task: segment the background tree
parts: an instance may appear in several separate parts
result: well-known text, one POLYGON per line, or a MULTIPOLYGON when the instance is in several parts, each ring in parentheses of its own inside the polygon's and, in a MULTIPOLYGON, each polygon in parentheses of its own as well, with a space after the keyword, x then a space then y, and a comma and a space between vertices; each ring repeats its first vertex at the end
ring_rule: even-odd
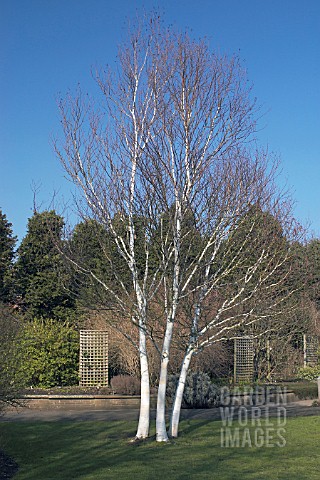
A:
POLYGON ((99 305, 107 303, 113 299, 109 297, 107 300, 105 291, 101 285, 94 281, 89 272, 93 272, 96 276, 104 281, 111 281, 111 273, 107 263, 104 253, 108 247, 108 242, 107 233, 103 227, 95 221, 88 219, 76 225, 69 240, 65 244, 66 249, 77 265, 80 264, 84 268, 80 271, 72 266, 75 264, 69 264, 72 281, 72 290, 75 295, 76 301, 79 308, 84 307, 87 309, 95 309, 99 305), (103 296, 103 301, 100 297, 103 296))
POLYGON ((320 239, 311 239, 307 244, 300 248, 300 258, 302 257, 300 263, 307 272, 307 280, 306 287, 307 294, 311 302, 313 302, 315 306, 318 311, 320 310, 320 239))
MULTIPOLYGON (((64 252, 73 262, 70 264, 73 278, 73 290, 76 294, 79 307, 97 309, 108 306, 111 311, 114 305, 114 296, 106 291, 103 285, 99 283, 93 278, 92 273, 106 284, 112 284, 114 291, 121 295, 124 287, 128 292, 132 292, 132 283, 128 266, 118 251, 117 245, 110 230, 93 219, 88 218, 76 225, 70 237, 69 241, 64 243, 64 252), (77 268, 80 264, 82 269, 77 268)), ((144 259, 143 242, 142 230, 143 232, 143 219, 138 217, 134 218, 135 230, 136 239, 142 239, 140 251, 137 247, 137 265, 140 277, 143 270, 144 259)), ((116 214, 111 223, 120 231, 128 247, 128 242, 127 233, 121 219, 116 214)))
POLYGON ((16 242, 16 238, 13 234, 12 225, 7 219, 5 213, 4 215, 0 209, 0 301, 7 303, 12 299, 12 270, 14 255, 14 250, 16 242))
POLYGON ((14 315, 8 306, 0 303, 0 387, 0 413, 7 405, 17 405, 21 388, 25 385, 23 375, 21 375, 21 364, 20 360, 21 346, 18 341, 21 329, 21 324, 18 318, 14 315))
POLYGON ((18 258, 14 269, 16 293, 23 310, 31 318, 35 317, 63 319, 74 313, 74 302, 69 290, 70 284, 69 276, 57 247, 62 242, 63 219, 53 211, 45 211, 40 213, 35 212, 28 222, 27 232, 18 249, 18 258))
MULTIPOLYGON (((305 247, 300 242, 294 242, 289 246, 291 251, 290 258, 289 269, 287 277, 283 283, 283 288, 290 292, 290 296, 287 300, 287 308, 275 317, 266 318, 261 322, 249 328, 248 333, 254 335, 255 353, 255 370, 256 378, 270 381, 273 379, 283 379, 292 377, 303 363, 303 334, 309 330, 310 326, 310 316, 311 310, 307 303, 306 293, 308 289, 308 269, 307 260, 304 254, 305 247)), ((277 242, 279 242, 283 236, 278 234, 278 238, 277 242)), ((281 232, 279 229, 274 231, 281 232)))

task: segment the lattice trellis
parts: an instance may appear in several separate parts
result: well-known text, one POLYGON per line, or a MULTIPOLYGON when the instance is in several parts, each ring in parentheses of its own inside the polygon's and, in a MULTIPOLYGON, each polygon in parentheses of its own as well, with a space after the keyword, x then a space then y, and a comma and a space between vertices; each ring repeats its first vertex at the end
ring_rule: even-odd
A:
POLYGON ((320 345, 319 343, 319 339, 317 336, 304 334, 303 336, 304 346, 304 366, 314 366, 317 364, 318 360, 318 353, 320 345))
POLYGON ((252 381, 254 372, 254 348, 253 341, 252 337, 248 336, 243 336, 245 337, 235 339, 234 344, 234 379, 235 383, 242 381, 252 381))
POLYGON ((104 331, 82 330, 80 333, 80 386, 108 386, 108 332, 104 331))

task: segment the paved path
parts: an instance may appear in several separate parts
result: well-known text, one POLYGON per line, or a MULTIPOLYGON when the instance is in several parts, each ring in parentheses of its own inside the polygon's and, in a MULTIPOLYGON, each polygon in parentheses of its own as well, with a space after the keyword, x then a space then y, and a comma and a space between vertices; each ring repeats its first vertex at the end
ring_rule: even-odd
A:
MULTIPOLYGON (((15 410, 7 411, 4 416, 0 418, 0 422, 33 421, 106 421, 121 420, 126 421, 138 419, 139 409, 120 406, 115 406, 108 409, 96 409, 92 408, 67 410, 65 409, 41 409, 20 408, 15 410)), ((289 403, 285 406, 287 417, 320 415, 320 407, 312 407, 313 400, 304 400, 299 402, 289 403)), ((183 409, 181 413, 181 418, 184 419, 188 418, 214 420, 221 420, 221 413, 219 408, 212 408, 210 409, 183 409)), ((261 406, 261 417, 268 416, 276 415, 276 407, 271 405, 269 407, 261 406), (268 407, 268 415, 265 414, 268 407)), ((155 419, 155 410, 151 410, 151 417, 155 419)), ((252 410, 252 407, 247 406, 248 416, 252 410)))

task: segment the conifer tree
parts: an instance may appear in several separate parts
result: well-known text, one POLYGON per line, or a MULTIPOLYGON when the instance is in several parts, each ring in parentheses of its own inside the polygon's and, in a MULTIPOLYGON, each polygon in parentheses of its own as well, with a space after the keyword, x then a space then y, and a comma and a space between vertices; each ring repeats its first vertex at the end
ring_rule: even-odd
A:
POLYGON ((0 301, 6 303, 10 301, 12 292, 12 267, 14 256, 14 250, 16 242, 16 238, 17 237, 13 236, 12 225, 7 219, 5 213, 4 215, 0 209, 0 301))
POLYGON ((31 317, 63 319, 67 317, 73 312, 74 303, 70 290, 70 276, 64 266, 63 260, 57 245, 62 242, 63 219, 53 211, 45 211, 40 213, 35 212, 28 222, 27 232, 18 250, 18 258, 15 268, 15 276, 16 292, 21 302, 23 310, 31 317))

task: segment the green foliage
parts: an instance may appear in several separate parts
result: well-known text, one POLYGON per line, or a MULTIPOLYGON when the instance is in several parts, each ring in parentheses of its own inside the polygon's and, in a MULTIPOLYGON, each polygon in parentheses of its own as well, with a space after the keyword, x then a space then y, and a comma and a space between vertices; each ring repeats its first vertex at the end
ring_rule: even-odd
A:
POLYGON ((16 237, 13 237, 12 224, 8 222, 5 213, 4 215, 0 209, 0 302, 7 302, 11 299, 12 289, 12 264, 14 257, 14 249, 16 241, 16 237))
POLYGON ((314 380, 320 377, 320 365, 317 365, 313 367, 309 366, 302 368, 299 369, 297 376, 298 378, 308 380, 314 380))
POLYGON ((309 297, 315 304, 318 310, 320 307, 320 239, 313 239, 303 248, 304 260, 305 269, 307 270, 307 293, 309 297))
MULTIPOLYGON (((163 212, 157 224, 153 226, 150 236, 150 262, 151 268, 155 271, 162 262, 164 258, 168 265, 168 271, 172 271, 173 257, 172 259, 173 239, 173 233, 172 229, 174 224, 175 209, 172 205, 167 211, 163 212)), ((190 209, 186 209, 182 215, 180 247, 181 272, 185 272, 186 277, 190 272, 189 269, 194 267, 194 262, 201 254, 205 239, 201 236, 200 227, 197 223, 194 213, 190 209)))
MULTIPOLYGON (((256 284, 260 274, 264 271, 272 271, 277 260, 284 257, 288 250, 289 246, 285 236, 280 222, 272 215, 268 212, 263 211, 258 205, 252 205, 250 209, 240 218, 237 227, 231 233, 224 243, 220 253, 219 267, 227 273, 226 278, 231 287, 234 283, 235 288, 242 287, 244 283, 244 278, 248 270, 255 265, 259 266, 255 269, 256 275, 252 275, 252 280, 247 283, 246 288, 250 293, 256 284), (261 252, 266 251, 272 246, 272 259, 269 254, 260 260, 261 252)), ((284 273, 277 270, 270 281, 274 282, 284 273)))
POLYGON ((318 363, 314 366, 307 366, 303 368, 299 368, 297 376, 299 379, 310 380, 316 380, 319 376, 320 378, 320 351, 318 351, 318 363))
MULTIPOLYGON (((88 219, 76 225, 71 238, 66 246, 68 250, 68 256, 74 260, 71 265, 72 273, 72 289, 76 294, 78 303, 82 306, 96 308, 98 304, 111 306, 114 301, 114 293, 118 295, 132 291, 132 276, 127 263, 119 251, 113 235, 105 226, 93 219, 88 219), (104 282, 106 289, 100 282, 104 282), (107 289, 111 289, 112 293, 107 289)), ((144 248, 145 228, 143 218, 135 217, 135 233, 137 245, 136 260, 141 277, 143 275, 145 258, 144 248)), ((117 214, 113 220, 113 228, 122 239, 128 251, 129 239, 127 229, 126 219, 117 214)))
MULTIPOLYGON (((190 372, 187 376, 184 390, 182 406, 185 408, 209 408, 219 404, 220 396, 220 389, 211 382, 209 375, 201 372, 196 372, 194 373, 190 372)), ((174 398, 175 392, 179 377, 176 374, 168 377, 167 394, 172 403, 174 398)))
POLYGON ((309 382, 303 381, 305 382, 297 382, 299 383, 294 382, 292 383, 287 385, 288 390, 292 390, 295 395, 301 400, 306 399, 318 398, 318 387, 316 382, 312 381, 307 381, 309 382))
POLYGON ((9 308, 1 304, 0 305, 0 333, 1 337, 0 346, 0 411, 8 404, 14 404, 19 394, 20 389, 23 387, 23 378, 21 374, 20 367, 19 353, 21 350, 21 346, 18 341, 20 328, 20 322, 19 318, 13 315, 9 308))
POLYGON ((72 325, 67 322, 63 323, 49 319, 35 319, 25 324, 20 336, 21 352, 21 369, 27 386, 46 388, 57 386, 66 386, 78 384, 79 347, 79 335, 72 325))
POLYGON ((64 220, 53 211, 46 211, 41 213, 36 213, 29 220, 27 233, 18 250, 18 259, 14 268, 16 291, 17 297, 21 299, 22 306, 29 318, 37 317, 63 319, 69 317, 74 307, 74 303, 69 291, 70 277, 64 265, 64 261, 57 247, 62 242, 61 238, 64 220))
POLYGON ((76 295, 77 301, 80 306, 91 307, 112 302, 113 298, 102 285, 93 278, 92 273, 108 286, 114 288, 115 284, 114 271, 116 270, 121 276, 121 271, 115 268, 117 254, 110 235, 101 224, 92 219, 88 219, 78 224, 77 224, 69 241, 67 247, 69 252, 68 255, 73 259, 74 263, 70 264, 72 271, 72 289, 76 295))
MULTIPOLYGON (((134 214, 133 219, 135 234, 135 259, 140 279, 143 278, 145 263, 145 251, 144 247, 148 237, 149 226, 143 216, 135 215, 134 214)), ((127 264, 127 263, 120 254, 114 240, 110 234, 109 249, 112 255, 113 273, 117 273, 117 278, 118 276, 130 291, 132 287, 132 276, 127 264)), ((129 222, 127 216, 116 214, 112 221, 114 229, 123 239, 128 251, 129 249, 129 237, 128 226, 129 222)))

